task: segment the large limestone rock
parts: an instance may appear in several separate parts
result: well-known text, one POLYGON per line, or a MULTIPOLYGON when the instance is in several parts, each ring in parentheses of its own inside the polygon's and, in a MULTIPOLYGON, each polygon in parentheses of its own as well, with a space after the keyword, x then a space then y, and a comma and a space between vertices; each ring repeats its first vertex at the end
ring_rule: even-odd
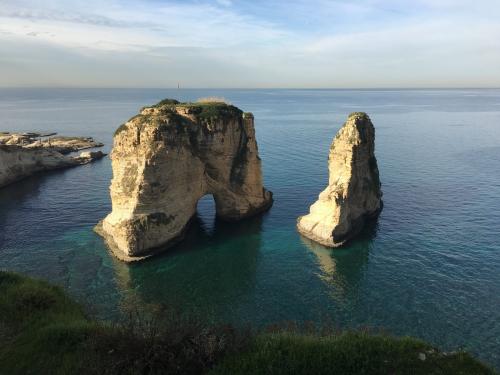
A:
POLYGON ((50 170, 67 168, 89 163, 105 156, 103 152, 83 152, 79 155, 75 156, 64 155, 71 152, 94 147, 101 147, 102 143, 95 142, 92 138, 72 137, 58 137, 54 139, 44 139, 45 136, 37 133, 27 133, 21 134, 0 132, 0 187, 2 187, 37 173, 50 170))
POLYGON ((263 188, 261 165, 255 138, 253 115, 225 103, 180 103, 174 100, 165 100, 152 107, 147 107, 116 131, 113 150, 111 155, 113 174, 111 188, 112 212, 95 228, 106 240, 108 245, 120 259, 128 261, 141 259, 173 244, 182 238, 186 228, 195 213, 198 200, 206 194, 212 194, 216 204, 216 213, 219 218, 227 220, 237 220, 257 214, 269 208, 272 203, 272 194, 263 188))
POLYGON ((363 227, 367 219, 377 216, 382 208, 382 195, 378 169, 374 151, 375 131, 370 119, 365 113, 352 113, 345 124, 339 131, 334 139, 330 148, 329 161, 329 184, 323 192, 319 195, 319 199, 311 206, 309 214, 298 218, 297 225, 298 231, 303 235, 325 246, 334 247, 340 246, 357 234, 363 227))

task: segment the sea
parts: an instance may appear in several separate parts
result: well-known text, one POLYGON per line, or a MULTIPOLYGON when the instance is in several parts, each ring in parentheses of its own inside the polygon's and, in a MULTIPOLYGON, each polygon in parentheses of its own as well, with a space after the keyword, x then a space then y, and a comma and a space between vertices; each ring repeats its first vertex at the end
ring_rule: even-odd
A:
POLYGON ((207 195, 198 202, 198 215, 185 240, 157 257, 129 265, 114 258, 92 227, 111 211, 109 188, 112 172, 109 158, 76 168, 40 174, 0 189, 0 268, 41 278, 61 286, 98 319, 114 320, 133 304, 147 306, 163 305, 216 322, 260 328, 285 322, 328 324, 341 329, 370 329, 421 338, 446 351, 464 349, 500 369, 500 89, 359 90, 245 89, 0 89, 0 131, 23 132, 52 132, 72 136, 90 136, 105 143, 104 151, 111 151, 114 130, 144 107, 167 97, 189 102, 208 96, 222 97, 255 117, 256 134, 266 188, 274 192, 274 204, 270 211, 256 218, 229 224, 216 220, 213 197, 207 195), (367 111, 376 129, 376 152, 382 185, 384 208, 378 220, 367 226, 357 239, 340 249, 328 249, 299 236, 295 228, 297 216, 304 215, 328 182, 327 158, 331 141, 348 116, 353 111, 367 111))

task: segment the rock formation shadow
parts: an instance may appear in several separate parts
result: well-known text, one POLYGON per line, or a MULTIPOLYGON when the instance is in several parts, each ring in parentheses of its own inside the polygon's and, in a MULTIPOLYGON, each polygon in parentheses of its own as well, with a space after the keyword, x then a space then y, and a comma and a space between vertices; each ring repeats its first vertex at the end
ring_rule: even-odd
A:
POLYGON ((14 183, 6 186, 0 189, 0 199, 3 213, 5 209, 14 208, 24 201, 27 197, 39 194, 39 189, 41 185, 50 173, 55 173, 55 170, 44 175, 37 175, 29 177, 19 182, 14 183))
POLYGON ((164 253, 149 260, 129 264, 113 259, 118 286, 122 292, 123 298, 122 303, 124 310, 137 307, 142 307, 152 304, 160 304, 177 310, 183 314, 194 314, 205 320, 218 320, 230 317, 232 311, 238 308, 238 301, 243 300, 247 294, 251 292, 256 282, 256 270, 258 266, 261 238, 262 217, 249 218, 237 223, 228 223, 215 218, 213 230, 208 230, 198 215, 193 219, 184 240, 164 253))
POLYGON ((50 171, 43 174, 39 174, 26 178, 21 181, 8 185, 0 189, 0 246, 3 244, 6 234, 4 229, 7 218, 10 212, 17 210, 27 199, 35 197, 40 194, 40 189, 52 173, 57 173, 61 171, 50 171))
POLYGON ((349 300, 352 295, 356 294, 368 263, 373 240, 375 239, 378 229, 378 219, 372 219, 366 223, 364 228, 356 239, 350 241, 344 247, 333 249, 320 244, 303 236, 300 237, 304 245, 316 256, 319 268, 318 277, 322 279, 328 287, 332 298, 341 303, 344 301, 349 300))
MULTIPOLYGON (((49 182, 52 178, 61 177, 68 173, 75 173, 75 171, 71 169, 56 169, 36 173, 21 180, 0 188, 0 228, 2 228, 7 216, 11 210, 18 210, 20 205, 21 205, 28 199, 38 196, 44 185, 49 182)), ((101 163, 103 160, 98 160, 94 163, 101 163)), ((0 229, 0 237, 2 232, 0 229)))

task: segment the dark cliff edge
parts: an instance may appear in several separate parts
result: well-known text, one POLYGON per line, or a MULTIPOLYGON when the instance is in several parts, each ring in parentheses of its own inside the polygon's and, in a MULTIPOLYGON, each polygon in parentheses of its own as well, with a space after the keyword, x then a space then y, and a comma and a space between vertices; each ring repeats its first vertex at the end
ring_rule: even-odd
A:
POLYGON ((0 272, 0 374, 204 374, 333 374, 495 374, 494 370, 481 363, 465 352, 444 353, 419 340, 364 332, 352 332, 322 331, 316 329, 270 328, 265 332, 235 329, 227 325, 213 327, 157 307, 156 314, 141 315, 141 320, 128 319, 121 323, 99 322, 85 314, 83 307, 75 302, 60 288, 46 282, 7 272, 0 272))

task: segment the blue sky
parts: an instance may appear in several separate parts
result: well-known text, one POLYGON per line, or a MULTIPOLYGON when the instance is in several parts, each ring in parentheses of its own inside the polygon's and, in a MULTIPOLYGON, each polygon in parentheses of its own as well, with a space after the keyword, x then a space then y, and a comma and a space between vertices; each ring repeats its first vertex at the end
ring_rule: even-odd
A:
POLYGON ((206 0, 180 1, 152 0, 0 0, 0 86, 119 87, 175 87, 178 82, 184 87, 310 87, 325 88, 404 87, 500 87, 500 0, 369 0, 271 1, 206 0))

